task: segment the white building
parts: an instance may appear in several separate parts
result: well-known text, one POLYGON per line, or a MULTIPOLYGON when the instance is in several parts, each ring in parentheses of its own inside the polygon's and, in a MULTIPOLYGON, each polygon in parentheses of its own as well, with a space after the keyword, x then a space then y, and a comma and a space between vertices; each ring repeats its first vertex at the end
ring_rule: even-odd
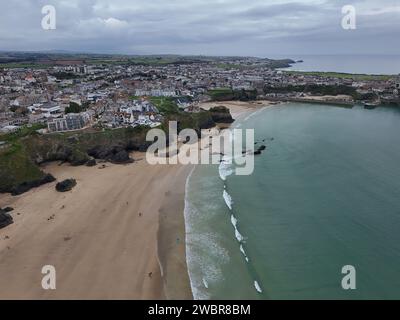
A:
POLYGON ((17 132, 20 128, 20 127, 12 125, 7 125, 0 129, 0 132, 5 133, 10 133, 17 132))
POLYGON ((83 129, 86 126, 91 122, 91 115, 87 112, 81 112, 83 113, 75 114, 71 113, 66 115, 62 118, 57 119, 53 119, 53 120, 48 122, 48 128, 49 132, 54 132, 71 131, 83 129))

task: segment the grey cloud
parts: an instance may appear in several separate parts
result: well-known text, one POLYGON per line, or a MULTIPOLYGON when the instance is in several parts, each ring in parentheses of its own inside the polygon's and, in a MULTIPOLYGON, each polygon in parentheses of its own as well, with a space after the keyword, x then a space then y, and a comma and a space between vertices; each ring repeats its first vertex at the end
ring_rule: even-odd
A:
POLYGON ((156 0, 150 1, 138 0, 16 0, 11 2, 2 1, 0 8, 2 15, 0 22, 0 50, 46 50, 50 49, 95 52, 120 53, 175 53, 190 54, 251 55, 267 56, 271 53, 324 53, 328 52, 359 53, 379 52, 384 53, 400 53, 400 45, 396 39, 400 25, 399 0, 298 0, 294 1, 280 0, 169 0, 156 0), (341 7, 347 4, 355 4, 358 14, 358 29, 354 31, 345 31, 340 26, 342 16, 341 7), (54 4, 57 10, 57 30, 45 31, 40 28, 41 7, 46 4, 54 4))

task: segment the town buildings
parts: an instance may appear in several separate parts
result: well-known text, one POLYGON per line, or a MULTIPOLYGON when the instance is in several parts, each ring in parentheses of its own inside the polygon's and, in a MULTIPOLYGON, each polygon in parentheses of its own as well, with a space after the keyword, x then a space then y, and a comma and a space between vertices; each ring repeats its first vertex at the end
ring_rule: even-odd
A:
POLYGON ((192 112, 199 112, 198 103, 210 99, 207 94, 211 89, 226 88, 238 91, 254 90, 259 98, 281 99, 305 97, 305 92, 282 92, 281 88, 297 86, 344 86, 353 87, 362 97, 371 97, 384 103, 400 103, 400 77, 364 78, 354 78, 314 74, 290 73, 274 69, 265 59, 249 58, 219 58, 200 61, 193 61, 189 63, 119 65, 118 63, 106 64, 87 64, 82 60, 65 61, 55 66, 50 66, 46 69, 22 68, 0 68, 0 129, 15 130, 26 124, 41 124, 47 127, 49 132, 79 130, 93 125, 111 128, 142 125, 157 126, 162 122, 163 114, 151 101, 155 97, 161 99, 173 99, 181 111, 192 112), (66 114, 71 105, 74 106, 73 114, 66 114), (273 88, 272 92, 265 92, 266 87, 273 88))
POLYGON ((71 113, 66 115, 61 118, 56 118, 52 120, 47 123, 49 132, 56 132, 69 131, 78 130, 82 129, 91 123, 92 117, 88 112, 83 112, 78 114, 71 113))

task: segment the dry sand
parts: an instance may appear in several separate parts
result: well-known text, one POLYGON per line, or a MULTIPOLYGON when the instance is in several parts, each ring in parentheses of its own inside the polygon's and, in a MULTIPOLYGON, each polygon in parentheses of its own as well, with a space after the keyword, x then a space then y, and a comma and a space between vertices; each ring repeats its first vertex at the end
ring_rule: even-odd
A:
POLYGON ((241 101, 232 101, 210 102, 206 102, 199 105, 202 109, 208 110, 213 107, 218 106, 224 106, 230 109, 233 119, 237 120, 247 114, 256 110, 268 106, 275 105, 278 103, 266 100, 260 100, 258 101, 243 102, 241 101))
MULTIPOLYGON (((191 298, 185 259, 184 226, 183 214, 184 204, 184 187, 190 167, 176 165, 150 166, 144 160, 130 165, 117 165, 107 164, 105 169, 81 167, 59 166, 53 163, 46 167, 46 171, 51 173, 59 180, 73 177, 77 180, 77 185, 71 192, 63 193, 55 192, 54 183, 44 186, 18 197, 0 195, 0 207, 7 205, 16 208, 12 213, 15 223, 0 231, 0 299, 163 299, 167 297, 182 298, 191 298), (168 216, 173 224, 167 229, 170 233, 171 243, 167 239, 161 244, 160 251, 170 252, 172 256, 163 276, 168 279, 168 268, 179 274, 178 292, 165 293, 157 253, 157 235, 159 227, 159 212, 168 216), (57 273, 57 290, 46 291, 41 288, 41 270, 44 265, 54 265, 57 273)), ((169 290, 174 291, 175 286, 170 286, 169 290)))

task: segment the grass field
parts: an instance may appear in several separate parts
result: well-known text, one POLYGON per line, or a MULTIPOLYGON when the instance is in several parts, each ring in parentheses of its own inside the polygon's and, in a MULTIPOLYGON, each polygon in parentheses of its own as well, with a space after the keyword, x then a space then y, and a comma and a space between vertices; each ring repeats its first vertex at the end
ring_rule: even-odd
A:
POLYGON ((179 108, 174 98, 168 97, 150 97, 149 99, 151 103, 153 103, 161 113, 166 114, 177 113, 179 112, 179 108))
POLYGON ((46 69, 52 67, 51 65, 34 63, 27 63, 23 62, 21 63, 8 63, 0 64, 0 69, 5 68, 11 69, 18 68, 38 69, 46 69))

